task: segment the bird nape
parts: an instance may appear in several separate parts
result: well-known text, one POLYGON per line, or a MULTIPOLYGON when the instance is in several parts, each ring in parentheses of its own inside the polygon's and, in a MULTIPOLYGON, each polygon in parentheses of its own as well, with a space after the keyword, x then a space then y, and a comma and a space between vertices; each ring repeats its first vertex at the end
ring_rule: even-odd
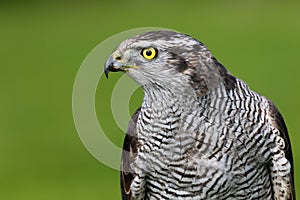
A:
POLYGON ((124 142, 121 165, 121 185, 122 199, 251 199, 260 199, 295 200, 293 173, 293 163, 291 147, 286 126, 280 113, 271 101, 253 91, 241 80, 233 76, 214 57, 205 45, 190 36, 176 32, 168 31, 154 31, 138 35, 121 43, 105 64, 105 73, 107 77, 110 71, 120 71, 124 72, 134 79, 144 90, 144 97, 142 105, 135 113, 130 121, 124 142))

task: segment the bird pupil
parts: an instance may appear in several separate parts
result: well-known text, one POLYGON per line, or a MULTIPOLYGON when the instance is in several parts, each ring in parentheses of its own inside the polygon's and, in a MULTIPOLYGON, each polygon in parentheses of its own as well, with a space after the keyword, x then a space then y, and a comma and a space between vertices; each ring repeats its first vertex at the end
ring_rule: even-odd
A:
POLYGON ((147 50, 146 53, 147 56, 151 56, 152 52, 149 50, 147 50))

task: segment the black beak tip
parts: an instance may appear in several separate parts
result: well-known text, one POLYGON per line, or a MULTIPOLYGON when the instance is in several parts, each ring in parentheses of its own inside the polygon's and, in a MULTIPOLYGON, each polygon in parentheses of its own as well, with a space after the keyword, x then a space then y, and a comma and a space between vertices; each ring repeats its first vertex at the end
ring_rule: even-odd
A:
POLYGON ((112 56, 110 56, 106 62, 105 64, 104 71, 106 77, 108 80, 108 76, 109 72, 113 69, 113 64, 114 60, 112 56))
POLYGON ((106 68, 104 69, 104 73, 107 79, 108 79, 109 70, 110 69, 106 68))

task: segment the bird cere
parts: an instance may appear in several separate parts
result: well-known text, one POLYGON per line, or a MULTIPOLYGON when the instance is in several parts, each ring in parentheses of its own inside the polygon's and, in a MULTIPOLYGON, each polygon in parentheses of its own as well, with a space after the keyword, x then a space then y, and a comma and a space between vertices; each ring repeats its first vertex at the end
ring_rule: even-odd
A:
POLYGON ((144 92, 144 97, 142 105, 135 113, 129 123, 123 146, 121 165, 121 191, 123 200, 134 199, 261 199, 294 200, 295 196, 293 174, 293 163, 291 147, 286 126, 280 113, 271 101, 253 91, 241 80, 232 75, 211 53, 203 43, 187 35, 171 31, 154 31, 141 34, 123 41, 108 59, 105 65, 105 74, 108 78, 109 72, 121 71, 126 73, 142 87, 144 92))

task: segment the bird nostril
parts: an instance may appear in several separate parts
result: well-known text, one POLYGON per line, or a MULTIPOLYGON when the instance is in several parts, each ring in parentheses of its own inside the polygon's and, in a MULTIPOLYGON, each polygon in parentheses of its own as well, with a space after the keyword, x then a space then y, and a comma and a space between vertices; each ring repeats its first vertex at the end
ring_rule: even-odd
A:
POLYGON ((118 56, 114 59, 119 60, 121 60, 121 58, 122 57, 118 56))

